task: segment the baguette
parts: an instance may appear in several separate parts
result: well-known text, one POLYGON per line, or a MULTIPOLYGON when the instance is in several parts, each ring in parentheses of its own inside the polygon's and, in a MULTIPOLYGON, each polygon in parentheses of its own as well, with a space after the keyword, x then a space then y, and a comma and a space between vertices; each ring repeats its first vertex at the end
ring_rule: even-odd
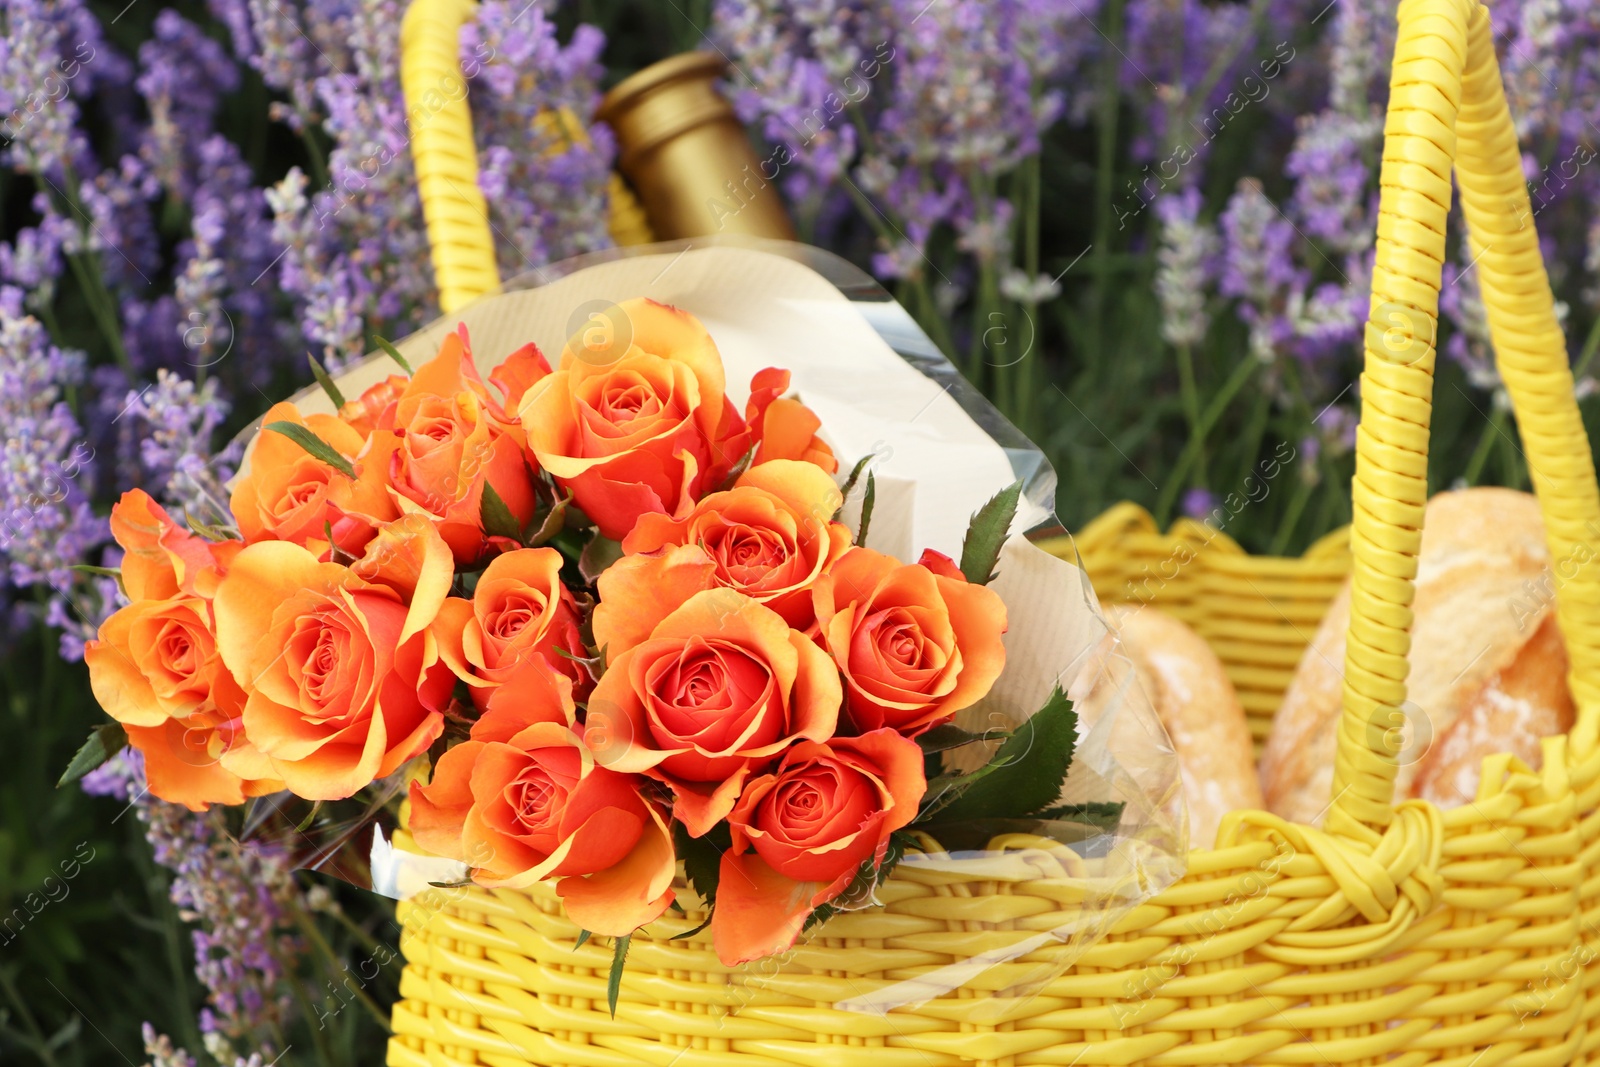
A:
POLYGON ((1078 701, 1084 722, 1093 723, 1109 705, 1116 671, 1106 669, 1117 638, 1139 684, 1170 737, 1178 762, 1183 796, 1188 810, 1191 848, 1213 845, 1223 815, 1240 808, 1261 808, 1262 798, 1254 771, 1252 745, 1245 714, 1220 659, 1191 628, 1171 616, 1149 606, 1111 605, 1105 611, 1113 632, 1102 643, 1091 666, 1083 672, 1086 691, 1078 701))
MULTIPOLYGON (((1423 797, 1445 808, 1458 805, 1475 797, 1483 757, 1509 751, 1534 768, 1540 765, 1540 738, 1567 730, 1573 718, 1565 649, 1555 618, 1547 548, 1537 503, 1531 495, 1506 489, 1476 488, 1439 494, 1427 506, 1417 577, 1405 727, 1398 759, 1395 800, 1423 797)), ((1261 758, 1261 783, 1268 811, 1298 822, 1319 826, 1330 804, 1350 604, 1348 579, 1306 650, 1275 719, 1261 758)))

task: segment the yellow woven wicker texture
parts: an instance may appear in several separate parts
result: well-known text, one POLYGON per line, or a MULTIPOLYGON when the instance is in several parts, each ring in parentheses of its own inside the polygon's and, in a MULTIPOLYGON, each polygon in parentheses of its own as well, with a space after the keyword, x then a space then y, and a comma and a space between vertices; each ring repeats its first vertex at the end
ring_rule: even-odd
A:
MULTIPOLYGON (((427 0, 409 5, 401 26, 401 83, 406 100, 413 156, 441 309, 446 315, 485 295, 498 291, 501 283, 487 206, 478 184, 478 167, 469 106, 458 51, 459 29, 476 7, 474 0, 427 0)), ((608 228, 615 242, 624 245, 648 243, 652 239, 645 213, 621 177, 612 176, 608 228)))
MULTIPOLYGON (((534 1064, 597 1067, 881 1067, 972 1064, 1372 1064, 1545 1067, 1600 1061, 1600 1005, 1591 965, 1600 949, 1600 753, 1596 753, 1600 591, 1589 560, 1600 502, 1536 243, 1486 10, 1471 0, 1404 0, 1386 135, 1378 258, 1366 359, 1354 523, 1296 560, 1250 558, 1225 536, 1187 522, 1162 536, 1138 508, 1116 508, 1082 531, 1077 543, 1104 599, 1156 602, 1197 626, 1224 658, 1260 733, 1308 638, 1347 570, 1356 571, 1347 705, 1340 736, 1339 798, 1325 833, 1257 812, 1235 813, 1224 822, 1216 849, 1192 851, 1183 881, 1128 914, 1072 967, 1035 994, 1010 987, 1023 963, 994 969, 956 993, 881 1017, 838 1010, 838 1000, 961 959, 1018 931, 1050 929, 1073 918, 1080 895, 1069 878, 1026 883, 968 882, 901 869, 882 892, 884 907, 838 917, 781 965, 723 969, 704 935, 669 941, 704 918, 692 905, 635 937, 616 1019, 604 1007, 608 948, 583 945, 551 890, 440 889, 399 906, 406 966, 387 1061, 397 1067, 534 1064), (1573 735, 1545 741, 1543 771, 1534 774, 1504 755, 1486 761, 1478 799, 1446 814, 1416 800, 1392 806, 1391 716, 1403 697, 1410 599, 1423 503, 1435 316, 1452 161, 1457 169, 1490 322, 1547 521, 1580 714, 1573 735)), ((460 275, 435 249, 441 289, 469 290, 494 257, 480 244, 460 275)), ((454 143, 471 145, 464 108, 454 143)))

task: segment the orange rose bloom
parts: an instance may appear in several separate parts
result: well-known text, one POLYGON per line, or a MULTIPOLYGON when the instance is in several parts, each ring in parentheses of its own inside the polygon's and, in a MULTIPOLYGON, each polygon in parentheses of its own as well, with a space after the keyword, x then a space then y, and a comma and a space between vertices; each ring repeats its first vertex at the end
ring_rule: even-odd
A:
MULTIPOLYGON (((257 760, 228 753, 223 763, 242 775, 269 771, 306 799, 342 799, 424 751, 440 735, 454 677, 440 657, 431 625, 449 585, 436 579, 437 570, 450 566, 443 551, 391 546, 366 563, 370 572, 388 582, 368 581, 351 568, 319 561, 307 550, 285 542, 262 542, 241 551, 217 591, 215 602, 217 645, 223 660, 247 694, 242 716, 244 730, 259 753, 257 760), (404 567, 391 562, 404 557, 423 562, 406 604, 404 567)), ((436 534, 424 523, 420 539, 436 534)))
POLYGON ((451 748, 440 760, 430 784, 412 783, 410 831, 423 849, 470 864, 474 880, 484 885, 522 887, 553 878, 570 918, 586 931, 620 937, 657 918, 671 902, 675 860, 670 835, 661 813, 641 798, 645 779, 600 767, 573 725, 570 691, 564 680, 540 666, 548 684, 542 701, 511 705, 485 713, 471 729, 470 739, 451 748))
POLYGON ((646 773, 670 786, 675 798, 673 814, 693 836, 701 836, 731 810, 745 781, 798 739, 827 740, 837 725, 841 692, 837 668, 810 639, 790 627, 776 612, 741 594, 720 588, 696 594, 656 626, 648 640, 614 658, 589 700, 587 725, 596 735, 597 757, 614 770, 646 773))
POLYGON ((496 557, 479 577, 471 601, 451 597, 441 608, 436 627, 443 657, 470 687, 480 710, 497 687, 505 683, 529 658, 541 658, 578 685, 581 692, 587 690, 590 680, 583 666, 556 651, 561 648, 580 658, 585 655, 576 602, 561 580, 562 555, 556 549, 541 547, 511 551, 496 557))
POLYGON ((832 478, 812 463, 778 460, 755 466, 741 475, 733 489, 705 497, 680 520, 661 514, 643 514, 623 544, 626 555, 602 572, 598 582, 600 599, 593 616, 595 642, 614 656, 645 639, 656 624, 694 592, 719 586, 743 593, 777 611, 794 628, 805 630, 814 620, 810 588, 849 548, 852 535, 845 525, 831 521, 843 498, 832 478))
POLYGON ((529 343, 515 351, 490 372, 489 380, 501 392, 503 399, 503 409, 508 412, 518 412, 526 390, 551 372, 548 362, 536 344, 529 343))
MULTIPOLYGON (((250 453, 248 471, 236 482, 229 505, 245 543, 277 539, 311 547, 320 555, 327 551, 327 531, 330 525, 339 549, 358 555, 378 524, 398 514, 381 483, 380 472, 361 470, 355 480, 314 457, 287 436, 262 428, 250 453)), ((323 415, 302 416, 293 404, 285 401, 268 409, 261 426, 281 421, 305 426, 347 459, 354 460, 364 447, 365 438, 339 417, 323 415)))
POLYGON ((725 401, 722 359, 707 332, 692 314, 644 298, 620 303, 627 336, 598 336, 593 328, 568 340, 558 370, 534 383, 523 396, 519 412, 530 446, 543 467, 573 493, 579 507, 612 539, 622 540, 642 513, 676 511, 721 482, 750 447, 750 437, 736 411, 725 401))
POLYGON ((930 551, 916 564, 903 564, 890 557, 859 546, 846 553, 814 586, 814 606, 821 638, 844 674, 846 714, 855 731, 864 733, 886 726, 912 736, 944 722, 986 696, 1005 665, 1006 608, 999 596, 985 586, 968 583, 948 557, 930 551))
POLYGON ((386 466, 390 491, 432 515, 459 562, 472 563, 489 547, 480 521, 484 486, 491 485, 514 517, 525 525, 535 512, 534 488, 522 432, 491 397, 473 362, 464 326, 446 338, 437 356, 419 368, 394 404, 392 433, 375 433, 367 461, 386 466))
POLYGON ((913 820, 926 787, 922 751, 915 742, 889 730, 876 730, 857 737, 834 739, 825 743, 802 742, 789 749, 776 769, 749 782, 729 818, 732 846, 722 857, 716 907, 712 921, 713 941, 720 960, 728 967, 787 950, 795 941, 812 909, 834 899, 849 885, 864 862, 882 863, 892 833, 913 820))
POLYGON ((111 531, 124 550, 122 576, 131 603, 114 613, 84 650, 92 689, 101 706, 125 727, 130 743, 144 755, 149 788, 157 797, 201 811, 213 803, 233 804, 283 787, 276 780, 247 780, 222 768, 218 760, 228 747, 248 747, 234 730, 245 696, 221 661, 215 643, 210 595, 225 565, 239 549, 237 543, 211 544, 179 527, 142 489, 128 492, 112 510, 111 531))
POLYGON ((339 417, 365 439, 378 429, 392 429, 394 422, 394 407, 411 380, 403 375, 390 375, 382 381, 367 388, 356 401, 346 401, 339 410, 339 417))
POLYGON ((757 445, 752 467, 784 458, 812 463, 829 474, 838 470, 838 462, 831 448, 815 435, 821 424, 819 418, 799 400, 782 396, 789 388, 791 375, 787 370, 768 368, 756 373, 751 384, 751 395, 746 407, 746 420, 757 445))

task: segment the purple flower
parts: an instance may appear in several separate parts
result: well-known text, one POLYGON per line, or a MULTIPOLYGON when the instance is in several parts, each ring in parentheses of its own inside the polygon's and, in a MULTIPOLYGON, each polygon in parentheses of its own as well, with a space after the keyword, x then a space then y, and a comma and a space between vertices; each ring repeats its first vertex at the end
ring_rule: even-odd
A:
POLYGON ((140 151, 141 157, 168 192, 186 200, 192 192, 194 157, 198 145, 211 130, 222 95, 233 91, 239 83, 238 69, 219 45, 196 26, 169 8, 158 14, 154 27, 155 36, 140 47, 140 72, 136 84, 149 110, 150 124, 140 151))
MULTIPOLYGON (((207 989, 208 1001, 199 1018, 209 1054, 222 1064, 236 1061, 240 1044, 271 1059, 271 1039, 288 1016, 292 1005, 290 965, 304 950, 293 928, 293 914, 305 907, 285 854, 255 841, 241 842, 228 834, 219 809, 199 813, 153 798, 146 788, 142 756, 130 747, 84 778, 84 791, 130 804, 143 824, 156 861, 174 874, 169 895, 181 918, 191 923, 196 975, 207 989)), ((193 1062, 180 1050, 166 1062, 177 1067, 193 1062)), ((174 1055, 169 1042, 162 1047, 169 1057, 174 1055)))
MULTIPOLYGON (((829 0, 719 0, 714 10, 715 33, 742 73, 730 86, 740 116, 759 125, 775 148, 763 164, 763 178, 778 181, 805 210, 826 215, 831 190, 849 191, 870 199, 873 223, 881 211, 896 231, 873 258, 874 271, 884 277, 920 279, 927 268, 927 244, 942 227, 952 232, 959 249, 983 266, 1010 267, 1011 206, 993 193, 993 182, 1038 150, 1041 133, 1064 114, 1084 115, 1087 93, 1066 91, 1098 39, 1084 23, 1098 7, 1089 0, 1068 5, 1042 0, 890 0, 884 3, 829 0)), ((953 273, 946 269, 938 279, 948 290, 953 273)))
POLYGON ((109 167, 80 184, 78 195, 90 218, 80 229, 83 249, 94 253, 108 288, 142 296, 152 286, 152 277, 161 273, 160 244, 150 204, 161 192, 161 182, 139 157, 124 154, 115 170, 109 167))
POLYGON ((6 426, 6 438, 0 446, 0 550, 7 556, 9 582, 19 587, 42 584, 77 613, 86 627, 99 624, 94 612, 71 602, 75 576, 71 568, 107 537, 107 523, 95 515, 90 504, 97 459, 65 398, 65 391, 83 383, 85 371, 83 354, 55 347, 38 320, 23 312, 21 290, 0 288, 0 422, 6 426))
POLYGON ((1258 181, 1246 179, 1240 182, 1221 218, 1225 242, 1220 290, 1224 295, 1243 298, 1259 306, 1271 304, 1286 287, 1300 280, 1300 272, 1293 262, 1291 250, 1295 236, 1294 226, 1267 196, 1258 181))
POLYGON ((1217 495, 1208 489, 1200 487, 1187 489, 1182 499, 1182 513, 1192 518, 1203 519, 1210 515, 1217 507, 1218 501, 1217 495))
POLYGON ((0 43, 0 129, 9 143, 5 150, 5 160, 23 172, 40 174, 58 182, 88 154, 88 143, 77 127, 79 112, 72 83, 95 52, 92 44, 70 44, 62 38, 63 28, 52 5, 36 0, 6 0, 1 7, 7 32, 0 43))
POLYGON ((138 422, 141 465, 145 474, 138 480, 172 509, 198 517, 217 511, 214 484, 226 478, 228 471, 216 471, 217 458, 210 454, 210 441, 228 413, 229 405, 219 398, 218 379, 209 377, 202 386, 162 368, 154 385, 129 394, 124 407, 127 417, 138 422))
POLYGON ((555 27, 543 5, 487 0, 460 34, 461 61, 468 76, 475 132, 481 145, 479 180, 500 238, 496 246, 502 277, 511 278, 543 263, 610 246, 611 240, 606 227, 614 142, 609 129, 592 121, 600 96, 602 34, 591 26, 579 25, 565 47, 557 40, 555 27))
POLYGON ((1220 241, 1214 228, 1199 219, 1201 200, 1198 190, 1192 188, 1157 199, 1155 209, 1160 226, 1155 287, 1162 310, 1162 335, 1170 344, 1193 347, 1203 341, 1209 324, 1206 290, 1214 277, 1220 241))
POLYGON ((1443 352, 1461 366, 1473 387, 1493 393, 1503 392, 1503 384, 1494 361, 1494 355, 1476 269, 1471 262, 1471 252, 1467 242, 1462 242, 1459 251, 1459 263, 1448 266, 1443 272, 1444 278, 1439 301, 1440 317, 1452 327, 1443 352))
POLYGON ((57 212, 46 194, 36 194, 33 205, 42 218, 38 225, 20 229, 11 243, 0 243, 0 281, 19 287, 32 293, 31 300, 41 304, 48 304, 54 294, 54 284, 64 270, 63 251, 73 243, 78 228, 57 212))
POLYGON ((1292 151, 1285 164, 1285 172, 1296 181, 1291 206, 1305 236, 1322 242, 1343 253, 1361 252, 1371 247, 1375 236, 1376 206, 1366 156, 1381 140, 1381 120, 1375 117, 1358 119, 1330 110, 1304 120, 1292 151))

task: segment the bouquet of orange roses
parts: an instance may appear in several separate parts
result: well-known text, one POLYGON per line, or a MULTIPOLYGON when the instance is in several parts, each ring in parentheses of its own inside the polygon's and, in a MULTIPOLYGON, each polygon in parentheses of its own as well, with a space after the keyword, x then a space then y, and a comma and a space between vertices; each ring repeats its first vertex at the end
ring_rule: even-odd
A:
POLYGON ((281 402, 269 410, 230 497, 231 526, 183 527, 143 491, 129 492, 112 513, 127 601, 86 651, 95 694, 111 718, 80 763, 127 743, 141 752, 152 794, 196 809, 271 796, 337 803, 380 781, 409 783, 409 831, 416 844, 486 887, 553 882, 572 922, 619 941, 660 917, 687 887, 705 904, 716 952, 729 966, 782 952, 833 911, 862 905, 909 849, 982 848, 999 826, 1115 827, 1122 802, 1062 801, 1079 729, 1061 688, 999 729, 970 728, 1007 664, 1007 605, 992 587, 1022 494, 1018 480, 973 514, 958 558, 928 549, 911 563, 865 546, 878 492, 870 454, 842 473, 816 414, 791 393, 787 370, 756 372, 742 408, 730 399, 719 347, 695 315, 653 300, 630 299, 581 324, 553 363, 528 343, 481 376, 462 324, 414 371, 391 345, 392 371, 351 398, 316 367, 333 414, 281 402))

